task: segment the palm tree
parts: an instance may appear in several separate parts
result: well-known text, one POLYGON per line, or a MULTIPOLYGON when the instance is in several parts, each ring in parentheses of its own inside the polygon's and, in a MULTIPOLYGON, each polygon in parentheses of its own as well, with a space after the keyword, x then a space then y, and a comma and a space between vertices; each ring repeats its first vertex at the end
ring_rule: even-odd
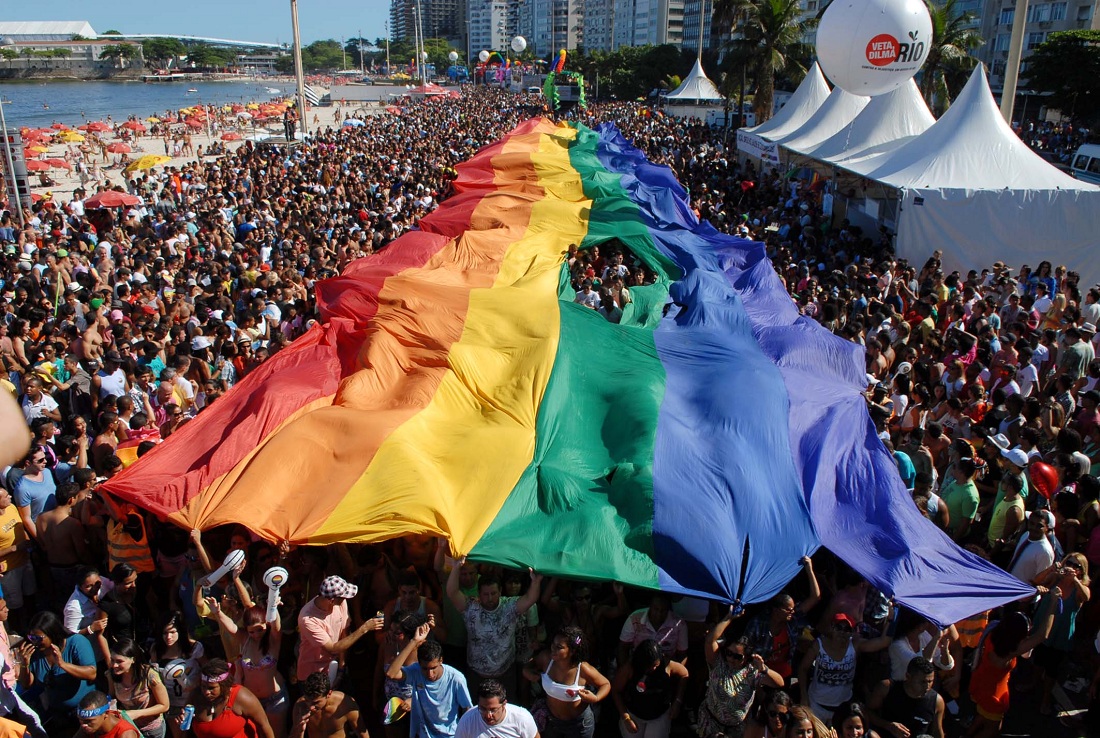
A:
POLYGON ((754 103, 758 123, 770 118, 774 95, 776 74, 782 74, 798 82, 807 71, 798 58, 806 56, 807 38, 816 24, 816 19, 804 17, 799 0, 715 0, 715 11, 719 24, 729 28, 735 37, 731 43, 732 49, 746 57, 754 78, 756 89, 754 103))
POLYGON ((957 0, 925 0, 932 20, 933 35, 928 54, 921 72, 920 91, 931 108, 937 99, 942 100, 944 109, 949 102, 946 79, 953 71, 970 71, 977 61, 970 53, 984 43, 980 33, 972 27, 975 19, 971 13, 959 9, 957 0))

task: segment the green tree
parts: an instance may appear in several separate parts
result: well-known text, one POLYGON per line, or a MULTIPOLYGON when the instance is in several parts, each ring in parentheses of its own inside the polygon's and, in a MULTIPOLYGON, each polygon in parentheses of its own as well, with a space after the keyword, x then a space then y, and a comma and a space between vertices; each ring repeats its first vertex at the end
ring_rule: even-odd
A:
POLYGON ((807 71, 803 60, 809 57, 806 40, 816 24, 816 19, 804 19, 799 0, 716 0, 714 12, 719 24, 733 33, 732 50, 751 59, 750 66, 755 84, 755 106, 759 123, 771 116, 777 74, 796 82, 800 81, 807 71))
POLYGON ((165 38, 146 39, 142 42, 144 58, 150 62, 161 64, 187 53, 185 45, 179 39, 165 38))
POLYGON ((972 70, 977 61, 971 53, 984 43, 981 35, 971 27, 975 18, 971 13, 961 10, 956 0, 926 0, 933 27, 933 35, 921 73, 920 87, 922 95, 930 106, 945 107, 949 100, 947 79, 972 70), (941 104, 934 106, 938 100, 941 104))
POLYGON ((1100 30, 1073 30, 1053 33, 1028 57, 1026 73, 1028 87, 1038 92, 1050 93, 1046 104, 1073 118, 1091 123, 1100 120, 1100 30))
POLYGON ((4 48, 6 49, 0 49, 0 57, 2 57, 6 60, 12 60, 18 58, 19 54, 14 50, 4 48))
POLYGON ((101 34, 103 36, 122 36, 121 32, 115 29, 110 29, 101 34))
POLYGON ((201 69, 226 66, 235 60, 235 53, 224 49, 219 49, 204 43, 197 43, 187 48, 187 60, 197 68, 201 69))
POLYGON ((74 42, 81 41, 89 40, 88 38, 80 34, 72 34, 69 40, 74 42))
POLYGON ((121 43, 123 44, 114 44, 103 47, 100 54, 100 58, 105 59, 113 59, 120 66, 124 66, 124 62, 135 58, 139 55, 138 46, 135 44, 121 43))

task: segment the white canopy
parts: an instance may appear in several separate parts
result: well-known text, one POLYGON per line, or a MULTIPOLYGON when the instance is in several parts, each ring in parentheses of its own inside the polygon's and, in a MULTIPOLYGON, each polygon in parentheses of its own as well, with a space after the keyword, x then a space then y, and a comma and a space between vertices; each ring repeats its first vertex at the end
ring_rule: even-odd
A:
POLYGON ((934 124, 935 120, 923 99, 915 82, 911 80, 899 88, 883 95, 874 96, 858 116, 832 136, 815 146, 802 148, 802 152, 817 159, 838 165, 863 175, 875 166, 875 162, 892 153, 909 140, 922 133, 934 124))
POLYGON ((689 101, 693 100, 708 101, 718 101, 723 99, 714 84, 705 74, 701 65, 701 61, 697 59, 690 73, 675 90, 665 97, 665 101, 689 101))
POLYGON ((921 135, 913 139, 879 162, 876 169, 867 173, 872 179, 899 188, 908 187, 962 188, 980 190, 1098 189, 1071 177, 1052 166, 1036 154, 1015 134, 1002 117, 988 86, 983 65, 979 64, 958 97, 944 115, 921 135))
POLYGON ((790 150, 799 153, 805 153, 850 124, 870 102, 870 97, 854 95, 837 86, 813 115, 799 128, 790 134, 773 140, 790 150))
POLYGON ((1100 279, 1100 189, 1064 174, 1031 151, 1005 123, 989 89, 984 70, 980 63, 955 102, 939 121, 889 155, 876 160, 877 167, 865 176, 901 190, 902 200, 897 229, 897 254, 921 264, 935 248, 942 248, 947 269, 981 269, 1000 259, 1009 264, 1034 263, 1041 257, 1078 271, 1085 286, 1100 279))
POLYGON ((815 62, 802 82, 785 105, 776 115, 758 126, 743 130, 770 141, 775 141, 798 130, 821 106, 829 96, 829 88, 818 64, 815 62))

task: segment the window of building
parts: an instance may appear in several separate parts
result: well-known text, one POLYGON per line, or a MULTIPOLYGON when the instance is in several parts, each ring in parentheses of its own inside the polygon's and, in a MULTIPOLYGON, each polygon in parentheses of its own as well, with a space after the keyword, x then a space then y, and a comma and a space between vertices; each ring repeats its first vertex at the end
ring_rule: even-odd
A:
POLYGON ((1008 51, 1011 37, 1010 34, 1002 33, 997 36, 994 46, 994 50, 998 52, 1004 52, 1008 51))
POLYGON ((1026 47, 1028 51, 1033 50, 1039 46, 1044 42, 1046 35, 1044 32, 1032 32, 1027 34, 1027 42, 1026 47))
POLYGON ((1078 7, 1077 14, 1077 21, 1086 21, 1091 19, 1092 13, 1092 5, 1084 5, 1078 7))
POLYGON ((1043 3, 1045 4, 1033 5, 1028 8, 1028 22, 1045 22, 1050 19, 1051 5, 1043 3))
POLYGON ((1056 2, 1051 4, 1050 21, 1058 21, 1066 19, 1067 2, 1056 2))
POLYGON ((1001 11, 999 19, 999 25, 1010 25, 1013 23, 1014 15, 1014 8, 1006 8, 1001 11))

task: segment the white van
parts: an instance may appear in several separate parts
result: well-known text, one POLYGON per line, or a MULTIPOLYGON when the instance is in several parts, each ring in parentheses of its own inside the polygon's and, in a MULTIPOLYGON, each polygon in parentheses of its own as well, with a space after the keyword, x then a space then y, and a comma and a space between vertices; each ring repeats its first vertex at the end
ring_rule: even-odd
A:
POLYGON ((1082 145, 1074 155, 1071 165, 1072 176, 1080 180, 1094 184, 1100 185, 1100 145, 1082 145))

